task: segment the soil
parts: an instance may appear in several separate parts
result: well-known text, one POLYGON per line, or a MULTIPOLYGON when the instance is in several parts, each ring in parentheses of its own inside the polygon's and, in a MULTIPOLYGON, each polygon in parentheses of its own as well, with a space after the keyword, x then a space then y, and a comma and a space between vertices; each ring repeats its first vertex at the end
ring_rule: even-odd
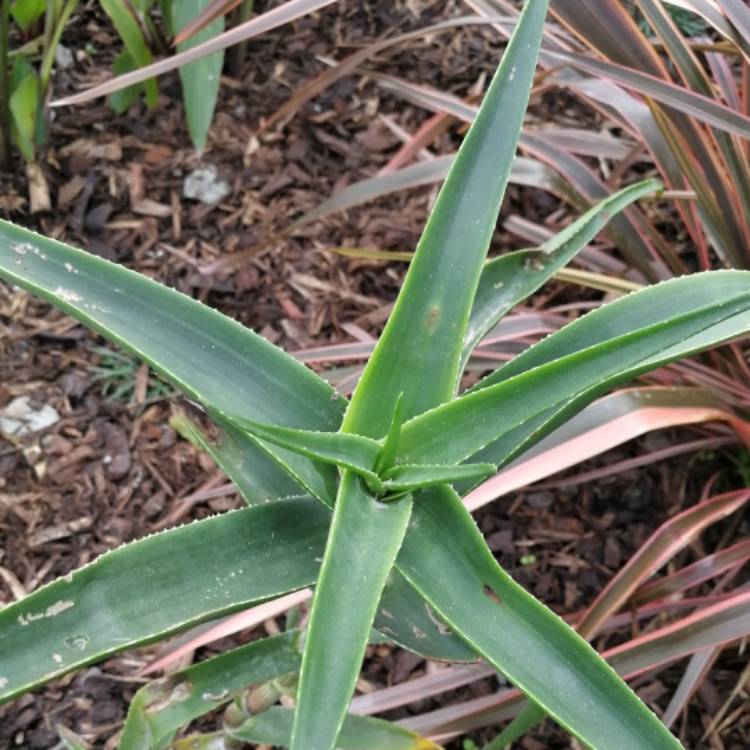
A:
MULTIPOLYGON (((191 147, 180 106, 177 75, 161 78, 159 106, 151 112, 138 103, 124 116, 115 116, 104 101, 56 110, 45 165, 55 209, 41 216, 26 213, 27 190, 20 162, 0 177, 0 208, 5 216, 140 271, 211 304, 289 350, 351 340, 352 333, 378 334, 403 277, 404 266, 342 257, 322 249, 342 245, 407 251, 414 247, 434 193, 430 187, 403 192, 313 224, 244 263, 236 273, 206 275, 200 266, 255 246, 331 193, 382 168, 401 145, 387 121, 413 133, 427 116, 360 77, 347 77, 309 104, 285 126, 259 134, 259 123, 324 66, 318 56, 338 57, 364 43, 467 12, 458 0, 406 0, 387 4, 344 2, 251 42, 241 76, 225 79, 207 150, 199 157, 191 147), (232 192, 217 205, 208 206, 182 198, 184 176, 201 165, 214 165, 232 192)), ((23 394, 55 408, 62 418, 55 425, 16 444, 0 438, 0 605, 90 561, 104 551, 167 526, 241 506, 237 494, 195 500, 196 492, 225 482, 218 469, 170 428, 171 394, 138 363, 126 362, 122 373, 101 381, 98 368, 115 369, 109 345, 53 308, 15 288, 0 283, 0 406, 23 394), (111 390, 122 386, 127 392, 114 399, 111 390)), ((706 480, 718 471, 738 485, 723 454, 688 460, 682 457, 584 484, 517 491, 479 514, 478 520, 500 562, 526 587, 561 614, 575 611, 590 601, 660 523, 699 495, 706 480)), ((155 647, 128 653, 55 682, 0 709, 0 748, 53 748, 58 742, 56 725, 65 725, 97 747, 113 748, 130 699, 143 680, 133 675, 156 651, 155 647)), ((492 33, 471 27, 395 50, 377 60, 378 69, 464 96, 493 68, 501 49, 492 33)), ((62 95, 106 77, 119 45, 107 21, 90 2, 77 14, 62 42, 79 53, 74 65, 55 76, 55 95, 62 95)), ((694 699, 681 727, 686 747, 699 748, 703 728, 733 690, 744 667, 742 654, 726 650, 694 699)), ((372 687, 394 684, 425 672, 429 665, 409 653, 380 647, 370 652, 363 678, 372 687)), ((568 215, 549 194, 511 186, 504 210, 553 227, 564 224, 568 215)), ((575 117, 580 128, 596 117, 568 98, 547 94, 532 101, 531 118, 540 121, 575 117)), ((486 694, 497 685, 490 679, 385 715, 395 719, 486 694)), ((663 709, 682 671, 672 667, 635 683, 642 698, 663 709)), ((576 471, 606 465, 672 442, 672 434, 662 433, 609 453, 576 471)), ((571 741, 549 723, 518 744, 525 749, 571 747, 571 741)), ((718 524, 682 557, 686 562, 741 528, 729 521, 718 524)), ((748 747, 750 714, 746 709, 722 738, 726 750, 748 747)), ((265 627, 212 645, 196 654, 199 659, 275 629, 271 621, 265 627)), ((536 299, 535 304, 580 300, 586 296, 560 286, 536 299)), ((494 243, 495 251, 519 245, 501 222, 494 243)), ((453 150, 459 134, 454 130, 437 140, 436 151, 453 150)), ((486 729, 469 735, 479 744, 494 733, 486 729)), ((212 728, 206 719, 192 727, 212 728)))

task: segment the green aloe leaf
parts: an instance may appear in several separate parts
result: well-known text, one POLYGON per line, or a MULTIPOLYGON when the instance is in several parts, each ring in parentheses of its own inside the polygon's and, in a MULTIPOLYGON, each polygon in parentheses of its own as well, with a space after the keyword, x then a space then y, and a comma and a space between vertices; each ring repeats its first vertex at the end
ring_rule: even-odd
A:
POLYGON ((312 498, 296 498, 237 511, 151 536, 102 555, 95 562, 0 610, 0 703, 72 670, 122 650, 157 640, 195 624, 314 583, 331 516, 312 498))
MULTIPOLYGON (((0 275, 47 300, 145 361, 195 400, 212 407, 260 421, 280 423, 317 430, 337 429, 346 402, 313 372, 260 337, 210 308, 122 267, 6 222, 0 222, 0 275), (236 391, 244 394, 243 402, 233 398, 236 391)), ((299 493, 297 483, 332 507, 336 492, 337 474, 335 468, 312 462, 292 452, 253 439, 219 417, 214 417, 219 426, 220 461, 214 441, 212 454, 250 503, 299 493)), ((424 601, 397 576, 392 579, 386 611, 402 614, 404 619, 394 624, 386 615, 381 617, 383 624, 392 630, 401 644, 431 658, 471 660, 473 652, 426 617, 424 601), (409 618, 421 623, 412 628, 409 618)))
MULTIPOLYGON (((459 380, 462 342, 482 268, 513 161, 536 64, 547 7, 547 0, 528 0, 485 99, 457 155, 422 236, 393 311, 358 384, 342 424, 341 431, 379 439, 393 432, 391 418, 397 402, 405 419, 452 398, 459 380)), ((375 609, 411 512, 412 501, 409 495, 385 505, 354 489, 356 480, 348 469, 344 474, 313 604, 304 656, 291 744, 291 749, 333 750, 352 694, 375 609), (364 583, 342 571, 353 541, 376 573, 364 583), (359 600, 368 618, 350 615, 359 600), (385 536, 383 526, 390 522, 400 533, 385 536), (345 657, 331 647, 346 644, 345 657), (343 617, 331 616, 341 610, 343 617)))
POLYGON ((315 593, 301 670, 291 747, 318 750, 333 749, 354 689, 379 600, 406 530, 411 511, 411 502, 405 499, 385 504, 370 495, 357 475, 347 469, 343 475, 315 593))
POLYGON ((46 0, 15 0, 10 7, 10 12, 14 20, 23 31, 27 31, 44 13, 46 8, 46 0))
MULTIPOLYGON (((750 273, 737 271, 698 274, 668 282, 637 292, 591 313, 543 341, 535 358, 533 349, 510 364, 510 372, 535 361, 542 354, 555 354, 544 364, 473 392, 418 417, 403 426, 399 448, 400 461, 418 463, 429 460, 452 465, 477 454, 483 458, 493 455, 493 450, 481 450, 503 436, 502 449, 513 451, 526 438, 539 439, 561 420, 612 387, 661 365, 745 333, 750 322, 750 273), (627 334, 623 332, 622 312, 633 317, 627 334), (453 437, 448 441, 436 438, 447 434, 453 437), (510 446, 506 436, 511 436, 516 445, 510 446), (544 432, 535 419, 543 419, 544 432), (561 354, 567 346, 573 353, 561 354), (689 305, 689 312, 678 309, 689 305), (675 302, 682 295, 683 303, 675 302)), ((505 461, 509 455, 495 456, 492 460, 505 461)))
POLYGON ((131 702, 119 745, 120 750, 142 750, 166 747, 180 728, 193 720, 231 700, 236 694, 254 683, 260 683, 298 671, 301 657, 297 644, 299 633, 293 631, 254 642, 203 662, 174 674, 149 683, 137 691, 131 702))
POLYGON ((10 78, 10 95, 8 103, 11 117, 11 128, 13 139, 27 162, 33 162, 35 158, 36 146, 37 119, 40 97, 40 83, 39 78, 29 63, 23 57, 17 56, 10 78))
POLYGON ((599 203, 539 248, 522 250, 503 255, 488 262, 483 269, 473 306, 462 354, 462 366, 466 363, 471 353, 483 337, 506 313, 539 288, 583 249, 604 227, 612 216, 640 198, 658 191, 663 187, 658 180, 647 180, 622 189, 599 203))
POLYGON ((533 77, 547 4, 546 0, 529 0, 481 107, 457 155, 424 230, 395 307, 356 390, 343 425, 344 429, 363 424, 372 438, 384 435, 390 415, 381 404, 392 404, 403 391, 404 418, 409 418, 452 398, 457 385, 463 337, 512 165, 533 77))
MULTIPOLYGON (((139 84, 125 88, 113 93, 108 99, 109 105, 116 114, 124 114, 138 99, 141 93, 145 93, 143 88, 143 84, 139 84)), ((112 68, 113 73, 117 76, 134 70, 138 67, 133 60, 129 52, 126 49, 115 58, 112 68)))
MULTIPOLYGON (((190 134, 194 146, 200 153, 205 147, 207 136, 212 120, 217 100, 224 57, 224 51, 222 50, 181 66, 179 72, 182 85, 184 106, 190 134)), ((203 10, 210 4, 213 0, 180 0, 172 4, 172 21, 175 32, 179 32, 203 10)), ((218 17, 201 31, 177 46, 178 52, 182 52, 191 48, 216 36, 224 31, 225 20, 223 15, 218 17)))
MULTIPOLYGON (((340 750, 440 750, 436 744, 409 730, 384 720, 349 714, 344 720, 336 747, 340 750)), ((228 737, 245 742, 266 744, 281 747, 289 747, 293 721, 293 710, 276 706, 250 719, 238 727, 227 729, 228 737)), ((311 748, 316 746, 307 745, 311 748)))
POLYGON ((447 623, 493 666, 524 692, 569 731, 595 750, 615 748, 637 748, 641 750, 663 750, 680 747, 679 743, 592 648, 565 623, 516 583, 498 565, 466 508, 450 488, 444 486, 426 490, 415 505, 408 533, 398 557, 398 568, 447 623))
MULTIPOLYGON (((326 383, 306 367, 258 335, 201 303, 115 264, 6 222, 0 222, 0 276, 47 300, 142 359, 189 396, 215 411, 231 413, 251 420, 314 430, 336 430, 340 424, 346 402, 326 383)), ((335 469, 268 445, 268 453, 279 457, 316 497, 333 502, 337 481, 335 469)))

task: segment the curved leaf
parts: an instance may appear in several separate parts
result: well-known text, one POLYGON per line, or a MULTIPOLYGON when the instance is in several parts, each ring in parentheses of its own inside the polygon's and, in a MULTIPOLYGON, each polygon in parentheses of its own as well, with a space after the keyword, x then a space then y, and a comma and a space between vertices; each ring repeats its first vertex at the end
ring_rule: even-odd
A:
MULTIPOLYGON (((223 411, 256 421, 316 430, 337 430, 346 404, 327 383, 286 353, 238 323, 195 300, 115 264, 6 222, 0 222, 0 275, 47 300, 148 363, 192 398, 216 411, 223 411)), ((314 495, 333 501, 336 484, 336 470, 269 445, 266 450, 305 478, 314 495)))
POLYGON ((157 640, 194 624, 235 611, 246 606, 314 583, 329 524, 329 513, 312 498, 299 498, 253 507, 156 534, 102 555, 93 563, 0 610, 0 703, 69 671, 125 649, 157 640))
POLYGON ((176 673, 149 683, 137 691, 131 702, 119 745, 120 750, 141 750, 164 747, 182 726, 229 701, 240 691, 255 683, 264 682, 299 670, 300 653, 297 647, 299 632, 288 632, 280 635, 262 639, 223 654, 176 673))
POLYGON ((399 460, 418 463, 427 460, 450 464, 478 455, 503 463, 528 439, 540 439, 562 419, 611 387, 668 362, 745 333, 750 322, 750 272, 711 272, 674 280, 629 295, 587 315, 544 340, 485 380, 480 388, 452 402, 417 417, 404 425, 399 445, 399 460), (482 450, 503 436, 503 440, 486 451, 482 450), (439 439, 445 434, 453 435, 450 441, 439 439))
POLYGON ((411 524, 397 561, 399 569, 447 623, 491 664, 572 733, 596 750, 615 748, 637 748, 641 750, 663 750, 680 747, 679 743, 584 640, 560 619, 517 584, 498 566, 477 527, 455 492, 444 486, 424 491, 415 504, 411 524))
POLYGON ((661 183, 655 180, 648 180, 625 188, 600 202, 539 248, 522 250, 503 255, 488 262, 483 268, 464 342, 462 361, 464 365, 474 349, 497 322, 510 310, 540 287, 565 265, 593 239, 606 224, 614 213, 621 211, 632 202, 661 188, 661 183))

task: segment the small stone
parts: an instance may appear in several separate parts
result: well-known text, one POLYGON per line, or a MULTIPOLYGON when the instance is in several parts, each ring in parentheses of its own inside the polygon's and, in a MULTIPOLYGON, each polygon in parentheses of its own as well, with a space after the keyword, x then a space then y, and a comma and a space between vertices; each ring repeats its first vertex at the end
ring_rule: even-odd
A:
POLYGON ((61 415, 51 406, 46 404, 37 409, 32 405, 29 396, 20 396, 11 401, 4 409, 0 410, 0 432, 9 437, 18 438, 51 426, 59 421, 61 415))
POLYGON ((55 52, 55 64, 60 69, 68 69, 74 65, 74 57, 73 53, 69 48, 59 44, 55 52))
POLYGON ((188 174, 183 183, 183 197, 201 202, 207 205, 214 204, 230 195, 231 189, 227 181, 219 179, 215 166, 199 167, 188 174))

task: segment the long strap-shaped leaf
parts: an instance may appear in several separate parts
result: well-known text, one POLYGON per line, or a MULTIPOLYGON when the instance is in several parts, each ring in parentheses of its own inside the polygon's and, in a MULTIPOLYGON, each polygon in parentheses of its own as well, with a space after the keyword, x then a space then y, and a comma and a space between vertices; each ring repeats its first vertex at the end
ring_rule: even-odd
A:
MULTIPOLYGON (((552 409, 558 414, 568 414, 571 407, 577 409, 614 385, 675 359, 745 333, 750 319, 750 272, 728 272, 697 275, 666 283, 642 292, 636 292, 627 299, 635 306, 642 294, 653 304, 659 303, 660 318, 644 327, 634 326, 632 332, 606 339, 606 324, 617 312, 615 304, 589 314, 589 330, 596 328, 598 343, 478 391, 419 416, 404 426, 399 445, 399 457, 406 462, 434 461, 451 464, 471 457, 505 434, 519 442, 519 434, 527 429, 539 440, 543 435, 534 419, 552 409), (688 294, 695 307, 693 311, 675 315, 671 307, 675 294, 688 294), (451 441, 436 440, 435 435, 453 434, 451 441), (712 300, 701 306, 701 299, 712 300)), ((557 336, 582 343, 581 338, 570 339, 567 328, 545 340, 552 343, 557 336)), ((546 432, 554 426, 554 421, 545 416, 546 432)))
POLYGON ((549 52, 551 56, 574 65, 582 70, 611 79, 641 94, 652 98, 698 120, 730 133, 750 139, 750 118, 725 105, 684 88, 651 75, 620 65, 571 52, 549 52))
POLYGON ((368 478, 377 479, 374 470, 382 447, 379 442, 367 437, 341 432, 319 432, 300 430, 261 423, 236 417, 226 418, 252 435, 318 461, 350 469, 368 478))
POLYGON ((679 743, 584 640, 560 619, 520 587, 499 567, 470 515, 454 492, 446 487, 428 489, 429 502, 416 503, 409 531, 398 557, 399 569, 455 631, 469 643, 490 663, 567 729, 595 750, 615 748, 637 748, 641 750, 663 750, 680 747, 679 743))
POLYGON ((303 494, 303 489, 289 474, 281 470, 277 461, 264 452, 257 443, 250 439, 245 433, 229 422, 213 416, 218 431, 214 440, 209 439, 205 432, 184 413, 178 413, 170 419, 171 426, 183 437, 207 452, 211 457, 233 482, 247 504, 254 505, 270 501, 303 494))
POLYGON ((358 676, 369 634, 385 583, 393 565, 407 527, 412 505, 410 496, 385 505, 371 495, 354 472, 345 469, 342 479, 314 597, 302 665, 291 747, 301 750, 333 750, 358 676))
POLYGON ((311 498, 292 499, 241 510, 157 534, 102 555, 95 562, 0 610, 0 703, 67 672, 125 649, 158 639, 189 626, 314 583, 330 519, 328 512, 311 498))
POLYGON ((452 398, 457 384, 463 339, 480 276, 513 161, 533 77, 547 4, 546 0, 529 0, 483 103, 463 143, 431 213, 392 314, 359 383, 342 427, 378 438, 385 432, 389 415, 382 405, 394 403, 401 392, 405 419, 452 398))
MULTIPOLYGON (((396 402, 405 419, 452 398, 457 386, 462 343, 478 282, 512 163, 531 86, 548 0, 529 0, 482 106, 456 158, 425 229, 392 314, 357 387, 342 424, 342 431, 379 439, 388 433, 396 402)), ((344 472, 310 618, 310 628, 304 654, 291 745, 292 750, 333 750, 353 691, 375 609, 411 513, 411 496, 384 505, 363 492, 359 480, 348 470, 344 472), (353 558, 352 546, 369 561, 371 574, 362 581, 358 558, 353 558)))
MULTIPOLYGON (((141 358, 194 399, 215 410, 231 413, 256 421, 317 430, 338 430, 346 402, 317 375, 263 338, 216 311, 143 276, 79 250, 5 222, 0 222, 0 275, 47 300, 141 358)), ((283 460, 315 486, 315 494, 334 501, 336 481, 336 469, 287 452, 283 460)), ((274 446, 269 446, 269 453, 278 454, 274 446)))

